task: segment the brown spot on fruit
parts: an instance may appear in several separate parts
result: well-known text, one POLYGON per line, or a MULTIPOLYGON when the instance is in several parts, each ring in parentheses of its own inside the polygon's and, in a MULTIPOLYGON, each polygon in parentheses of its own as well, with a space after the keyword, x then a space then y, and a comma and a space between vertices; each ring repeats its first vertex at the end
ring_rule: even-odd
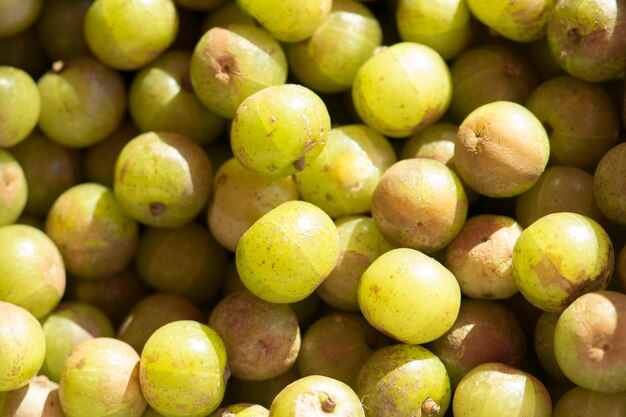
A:
POLYGON ((205 49, 205 53, 209 58, 209 68, 213 76, 219 81, 224 84, 234 84, 235 79, 240 78, 242 74, 235 56, 228 51, 229 39, 229 34, 228 30, 217 27, 212 29, 213 33, 205 49))
POLYGON ((430 416, 437 415, 441 408, 432 398, 428 397, 424 401, 421 406, 421 411, 423 415, 430 416))
POLYGON ((300 172, 304 170, 306 162, 304 157, 301 157, 294 161, 293 165, 297 172, 300 172))
POLYGON ((85 358, 81 358, 76 364, 76 368, 78 369, 82 369, 85 365, 86 363, 84 359, 85 358))
POLYGON ((581 39, 581 36, 579 32, 576 28, 574 28, 569 31, 568 32, 568 36, 571 42, 575 43, 579 43, 581 39))
POLYGON ((321 406, 322 411, 326 413, 331 413, 335 410, 336 404, 336 403, 331 397, 327 397, 322 401, 321 406))
POLYGON ((158 202, 152 202, 154 203, 150 203, 149 208, 151 215, 155 216, 159 216, 165 212, 166 208, 167 207, 163 204, 158 202))

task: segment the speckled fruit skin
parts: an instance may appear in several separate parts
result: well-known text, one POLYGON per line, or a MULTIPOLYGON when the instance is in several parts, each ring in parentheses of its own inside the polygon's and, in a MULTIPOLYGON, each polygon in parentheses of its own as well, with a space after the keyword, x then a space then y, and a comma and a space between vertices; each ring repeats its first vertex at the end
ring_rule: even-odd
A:
POLYGON ((556 0, 528 0, 521 2, 513 0, 491 0, 487 1, 473 0, 468 0, 468 6, 474 16, 480 21, 493 29, 501 35, 507 38, 520 43, 534 41, 542 37, 545 33, 545 26, 556 0))
POLYGON ((33 130, 37 124, 40 115, 41 101, 37 85, 30 75, 20 68, 9 66, 0 66, 0 111, 3 117, 0 123, 0 147, 10 147, 15 145, 25 139, 33 130))
POLYGON ((87 56, 81 56, 58 63, 38 80, 38 86, 41 99, 41 113, 39 119, 39 127, 47 137, 62 145, 73 148, 84 148, 101 141, 113 132, 121 122, 126 110, 126 88, 121 74, 109 68, 94 58, 87 56))
POLYGON ((341 417, 345 416, 358 417, 366 417, 359 398, 351 388, 342 382, 325 376, 317 375, 311 375, 299 379, 290 384, 277 394, 269 410, 269 417, 298 417, 310 415, 315 416, 341 417))
POLYGON ((146 407, 146 402, 142 395, 139 379, 139 355, 127 344, 116 339, 105 337, 100 337, 83 342, 74 349, 64 364, 59 383, 59 395, 62 407, 67 417, 83 417, 87 415, 95 417, 140 417, 146 407))
POLYGON ((0 355, 0 392, 15 390, 27 384, 31 378, 36 375, 44 360, 45 350, 45 340, 43 331, 40 324, 34 316, 26 310, 14 304, 0 301, 0 343, 2 355, 0 355))
POLYGON ((65 269, 62 257, 57 247, 51 239, 41 231, 31 226, 14 224, 0 227, 0 300, 13 303, 26 309, 38 319, 42 318, 55 308, 64 294, 66 281, 65 269))
POLYGON ((611 149, 603 156, 595 170, 593 181, 593 193, 597 204, 600 210, 609 220, 620 225, 626 225, 626 195, 623 191, 626 184, 626 177, 623 172, 626 172, 626 165, 624 161, 626 157, 626 143, 620 143, 611 149))
POLYGON ((85 341, 98 337, 114 337, 113 325, 104 313, 92 305, 85 303, 72 301, 62 303, 49 315, 41 322, 45 337, 46 354, 44 362, 39 372, 49 377, 52 381, 59 382, 60 377, 64 362, 70 355, 76 346, 85 341))
POLYGON ((8 417, 65 417, 59 400, 58 385, 42 375, 37 375, 28 384, 19 389, 11 391, 0 392, 0 415, 8 417))
POLYGON ((450 403, 451 395, 449 379, 443 364, 434 354, 422 346, 407 344, 397 344, 380 349, 373 354, 362 367, 359 373, 356 392, 362 400, 367 417, 383 417, 428 416, 427 407, 434 411, 428 404, 432 403, 439 407, 439 413, 433 415, 444 415, 450 403))
POLYGON ((390 137, 407 137, 439 119, 448 108, 452 95, 452 82, 449 69, 442 57, 434 50, 424 45, 412 42, 400 42, 379 51, 361 66, 354 80, 352 88, 352 97, 357 114, 369 126, 390 137))
POLYGON ((212 167, 207 155, 194 141, 182 135, 166 132, 146 132, 134 138, 124 146, 116 162, 114 184, 114 192, 119 202, 127 213, 137 221, 146 225, 156 227, 178 227, 190 222, 203 208, 208 199, 212 183, 212 167))
POLYGON ((600 415, 610 417, 626 417, 626 397, 623 393, 607 394, 596 392, 579 387, 575 387, 563 395, 556 404, 553 413, 553 417, 594 417, 600 415))
POLYGON ((434 259, 418 251, 407 248, 399 248, 387 252, 376 259, 363 274, 358 289, 358 299, 361 310, 367 321, 380 331, 404 343, 419 344, 429 342, 439 337, 451 328, 457 317, 461 300, 461 294, 458 282, 452 273, 434 259), (419 295, 420 303, 415 303, 415 297, 419 295))
POLYGON ((242 165, 253 171, 270 178, 284 177, 305 169, 321 152, 326 143, 331 127, 327 108, 319 96, 307 88, 296 84, 285 84, 268 87, 255 93, 244 100, 238 108, 231 126, 231 147, 234 155, 242 165))
POLYGON ((608 235, 597 222, 585 216, 573 213, 561 212, 544 216, 525 229, 516 241, 513 254, 513 272, 520 291, 527 300, 536 307, 549 312, 561 312, 578 297, 589 292, 604 289, 608 283, 614 267, 614 255, 613 246, 608 235))
POLYGON ((28 186, 24 172, 18 161, 14 158, 10 152, 0 149, 0 227, 14 223, 21 215, 27 203, 28 191, 28 186))
POLYGON ((554 348, 558 365, 566 376, 580 387, 602 393, 612 394, 626 391, 626 328, 623 324, 626 314, 626 294, 610 291, 598 291, 583 295, 576 300, 562 313, 557 322, 554 334, 554 348))
POLYGON ((84 23, 84 34, 86 42, 91 50, 102 62, 111 67, 122 70, 134 70, 143 66, 155 58, 174 41, 178 28, 178 15, 173 0, 96 0, 91 6, 87 12, 84 23))
POLYGON ((323 299, 325 303, 336 309, 352 311, 359 311, 358 298, 358 284, 364 271, 382 254, 394 248, 382 235, 371 217, 362 215, 338 218, 335 223, 340 238, 340 252, 338 260, 333 270, 317 289, 316 293, 323 299))
POLYGON ((483 105, 470 113, 460 125, 455 148, 455 166, 461 178, 473 189, 488 197, 509 197, 520 194, 533 186, 543 172, 549 159, 550 149, 548 136, 540 121, 526 108, 516 103, 507 101, 498 101, 483 105))
POLYGON ((207 221, 212 234, 219 243, 231 252, 235 252, 239 240, 249 227, 266 213, 284 202, 299 199, 299 193, 292 175, 277 179, 269 179, 252 172, 241 165, 235 158, 231 158, 220 166, 215 176, 214 191, 207 215, 207 221))
POLYGON ((78 277, 86 279, 98 279, 107 277, 121 271, 129 265, 135 254, 139 238, 139 229, 137 224, 122 208, 111 189, 96 183, 83 183, 72 187, 59 196, 48 213, 45 226, 46 233, 56 244, 62 254, 67 271, 78 277))
POLYGON ((478 366, 471 370, 461 381, 456 389, 453 404, 453 412, 455 417, 485 417, 511 415, 515 415, 531 417, 550 417, 552 413, 552 404, 550 396, 547 390, 540 380, 528 373, 510 366, 494 362, 490 362, 478 366))
POLYGON ((287 59, 281 45, 264 29, 248 24, 230 24, 226 26, 211 28, 201 37, 195 46, 190 65, 190 78, 196 95, 208 109, 226 118, 233 118, 239 106, 244 99, 266 87, 284 84, 287 77, 287 59))
POLYGON ((238 404, 233 404, 226 407, 220 408, 214 413, 208 417, 269 417, 269 410, 261 405, 248 403, 236 403, 238 404))
POLYGON ((239 241, 236 252, 236 260, 237 270, 244 285, 256 296, 267 301, 277 303, 290 303, 302 300, 311 294, 331 272, 337 262, 339 254, 339 236, 332 219, 320 209, 309 203, 301 201, 289 201, 280 205, 263 216, 249 228, 239 241))
POLYGON ((209 318, 208 325, 218 333, 225 344, 228 355, 228 364, 233 376, 243 380, 256 380, 261 381, 278 376, 287 371, 295 362, 301 347, 301 337, 297 318, 291 307, 285 304, 277 304, 264 301, 244 289, 231 294, 225 297, 214 307, 209 318))
POLYGON ((413 158, 399 161, 386 170, 376 187, 372 196, 371 213, 377 227, 383 235, 394 246, 412 248, 430 254, 444 248, 461 230, 466 219, 468 207, 467 197, 457 175, 441 162, 432 159, 420 158, 413 158))
POLYGON ((463 294, 472 298, 493 299, 505 299, 510 297, 518 291, 512 268, 513 249, 516 241, 522 232, 522 227, 513 219, 507 216, 483 214, 470 217, 465 223, 462 230, 445 249, 445 265, 457 278, 463 294))
POLYGON ((205 416, 216 410, 222 400, 230 373, 227 369, 227 357, 225 345, 218 334, 208 326, 196 322, 183 320, 170 323, 158 329, 147 342, 142 353, 139 373, 142 391, 149 405, 158 412, 169 417, 198 417, 205 416))
POLYGON ((312 35, 330 13, 332 4, 332 0, 309 0, 305 1, 297 0, 287 0, 278 3, 272 0, 237 0, 237 3, 241 9, 250 15, 271 33, 278 40, 284 42, 295 42, 303 40, 312 35))

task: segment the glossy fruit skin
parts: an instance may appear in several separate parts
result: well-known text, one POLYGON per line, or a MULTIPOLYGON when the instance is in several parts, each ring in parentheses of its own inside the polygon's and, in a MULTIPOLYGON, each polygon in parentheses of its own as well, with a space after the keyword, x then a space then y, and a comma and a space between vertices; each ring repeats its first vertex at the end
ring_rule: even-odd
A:
POLYGON ((359 372, 356 392, 362 400, 367 417, 404 417, 409 415, 424 416, 429 415, 421 408, 428 403, 428 398, 438 406, 440 415, 444 415, 450 403, 451 393, 448 375, 442 362, 431 352, 422 346, 411 344, 396 344, 378 350, 368 359, 359 372))
POLYGON ((357 73, 352 86, 352 98, 358 115, 368 125, 386 136, 395 137, 407 137, 439 119, 448 108, 452 95, 452 82, 448 66, 438 53, 429 47, 413 42, 401 42, 382 49, 363 64, 357 73), (389 74, 403 74, 393 78, 389 74))
POLYGON ((14 223, 21 215, 27 203, 28 191, 28 187, 24 172, 18 161, 12 156, 10 152, 0 149, 0 226, 2 226, 14 223))
POLYGON ((238 243, 236 254, 237 271, 244 285, 259 298, 273 303, 290 303, 302 300, 311 294, 331 272, 337 261, 339 254, 339 237, 333 221, 320 209, 309 203, 301 201, 288 201, 280 205, 263 216, 246 231, 238 243))
POLYGON ((626 294, 612 291, 597 291, 582 295, 577 299, 562 313, 557 322, 554 334, 554 349, 558 365, 566 376, 580 387, 602 393, 613 394, 626 391, 626 355, 624 355, 626 343, 626 328, 622 325, 626 310, 626 294))
POLYGON ((515 244, 513 256, 513 271, 517 284, 525 298, 538 308, 550 312, 561 312, 578 297, 586 293, 605 288, 611 276, 614 265, 614 250, 609 236, 599 224, 587 217, 573 213, 561 212, 547 215, 536 221, 522 232, 515 244))
POLYGON ((36 125, 40 116, 41 100, 37 85, 28 73, 21 69, 15 67, 2 65, 0 68, 0 111, 3 117, 0 126, 0 148, 5 148, 13 146, 24 140, 32 132, 36 125))
POLYGON ((207 415, 216 410, 223 398, 228 378, 226 349, 219 335, 209 327, 197 322, 183 320, 170 323, 158 329, 148 340, 141 355, 139 374, 142 391, 149 405, 159 413, 173 417, 198 417, 207 415))
POLYGON ((380 331, 404 343, 421 344, 435 340, 451 328, 457 317, 461 301, 461 295, 459 285, 454 275, 436 260, 418 251, 407 248, 399 248, 386 252, 375 260, 363 274, 358 289, 358 299, 360 308, 367 321, 380 331), (418 293, 422 302, 415 303, 414 298, 418 293))
POLYGON ((131 0, 96 0, 91 6, 87 12, 84 23, 84 34, 86 42, 93 53, 104 63, 113 68, 121 70, 134 70, 143 66, 155 58, 174 41, 178 28, 178 15, 173 0, 131 0))
POLYGON ((28 383, 30 379, 36 375, 44 360, 45 352, 45 340, 43 331, 40 324, 34 316, 26 310, 11 303, 0 301, 0 313, 2 324, 0 328, 0 343, 3 347, 3 353, 0 357, 0 392, 16 390, 28 383))

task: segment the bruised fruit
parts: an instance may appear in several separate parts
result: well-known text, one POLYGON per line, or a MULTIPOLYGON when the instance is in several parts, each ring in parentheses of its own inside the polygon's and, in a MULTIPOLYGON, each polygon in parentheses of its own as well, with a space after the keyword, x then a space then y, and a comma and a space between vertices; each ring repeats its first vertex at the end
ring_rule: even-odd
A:
POLYGON ((224 343, 216 332, 207 326, 194 321, 182 320, 167 324, 157 330, 148 340, 142 352, 139 373, 142 391, 148 403, 155 411, 170 417, 197 417, 206 416, 217 409, 222 400, 230 373, 227 367, 227 358, 224 343))
POLYGON ((247 290, 241 290, 224 297, 214 308, 209 318, 208 325, 219 334, 225 344, 228 356, 228 364, 233 376, 243 380, 264 380, 275 377, 284 373, 295 363, 301 344, 300 331, 296 315, 288 305, 270 303, 255 296, 247 290))
POLYGON ((45 340, 43 331, 40 324, 34 316, 25 309, 10 303, 0 301, 0 346, 2 346, 2 355, 0 355, 0 394, 4 391, 12 391, 27 385, 30 379, 36 375, 44 360, 45 350, 45 340))
POLYGON ((404 343, 420 344, 429 342, 441 336, 451 328, 457 317, 460 308, 461 296, 458 282, 452 273, 434 259, 418 251, 407 248, 399 248, 387 252, 378 257, 364 272, 358 287, 358 299, 361 310, 367 321, 380 331, 404 343), (420 302, 416 302, 416 297, 420 297, 420 302))
POLYGON ((449 379, 443 363, 432 353, 422 346, 409 344, 397 344, 377 350, 364 364, 359 373, 356 392, 362 400, 366 415, 370 417, 384 416, 389 417, 424 416, 444 415, 450 403, 451 395, 449 379))
POLYGON ((251 226, 239 241, 236 253, 237 270, 244 285, 259 298, 274 303, 290 303, 302 300, 311 294, 328 276, 336 264, 339 254, 339 236, 332 219, 318 207, 304 201, 288 201, 271 210, 251 226))
POLYGON ((105 278, 121 271, 129 265, 135 254, 139 238, 138 225, 122 208, 111 189, 96 183, 83 183, 66 190, 54 203, 47 216, 45 230, 48 235, 57 245, 63 257, 67 271, 80 278, 91 279, 105 278))
POLYGON ((610 291, 597 291, 580 296, 559 316, 554 333, 554 348, 558 365, 566 376, 580 387, 602 393, 612 394, 626 391, 626 328, 623 324, 626 316, 626 294, 610 291))
POLYGON ((59 384, 59 397, 66 417, 81 417, 88 415, 95 417, 104 417, 113 415, 121 417, 140 417, 146 407, 146 402, 143 398, 139 381, 139 355, 127 344, 116 339, 104 337, 88 340, 78 345, 64 363, 59 384))
POLYGON ((45 234, 35 227, 25 225, 14 224, 0 227, 0 301, 10 302, 26 309, 38 319, 42 318, 55 308, 61 299, 65 291, 66 279, 65 269, 62 257, 55 243, 45 234))
POLYGON ((0 392, 0 415, 7 417, 65 417, 60 403, 58 391, 58 384, 49 380, 46 376, 35 376, 27 385, 13 391, 0 392))
POLYGON ((0 149, 0 226, 2 226, 14 223, 21 215, 27 203, 28 191, 29 191, 25 174, 19 162, 7 151, 0 149))
POLYGON ((573 213, 561 212, 546 215, 536 221, 523 231, 516 241, 513 254, 513 273, 520 291, 528 301, 540 309, 550 312, 561 312, 578 297, 586 293, 606 288, 614 267, 614 252, 612 243, 606 231, 596 222, 585 216, 573 213))
POLYGON ((31 76, 23 70, 15 67, 2 65, 0 68, 0 113, 3 117, 0 121, 0 148, 4 148, 13 146, 25 139, 33 130, 37 124, 40 115, 41 101, 39 92, 35 83, 31 76))
POLYGON ((166 132, 146 132, 134 138, 124 146, 116 162, 114 184, 115 195, 123 208, 132 218, 148 226, 169 228, 181 226, 193 220, 207 202, 211 188, 212 176, 212 166, 206 154, 198 144, 186 137, 178 134, 166 132))

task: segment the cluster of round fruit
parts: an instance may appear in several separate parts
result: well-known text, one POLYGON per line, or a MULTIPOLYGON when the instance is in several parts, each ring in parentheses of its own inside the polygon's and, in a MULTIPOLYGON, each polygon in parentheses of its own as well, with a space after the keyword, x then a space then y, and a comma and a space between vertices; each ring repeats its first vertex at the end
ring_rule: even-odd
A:
POLYGON ((0 0, 0 417, 266 417, 351 416, 386 417, 431 416, 626 417, 626 88, 626 0, 359 0, 0 0))

